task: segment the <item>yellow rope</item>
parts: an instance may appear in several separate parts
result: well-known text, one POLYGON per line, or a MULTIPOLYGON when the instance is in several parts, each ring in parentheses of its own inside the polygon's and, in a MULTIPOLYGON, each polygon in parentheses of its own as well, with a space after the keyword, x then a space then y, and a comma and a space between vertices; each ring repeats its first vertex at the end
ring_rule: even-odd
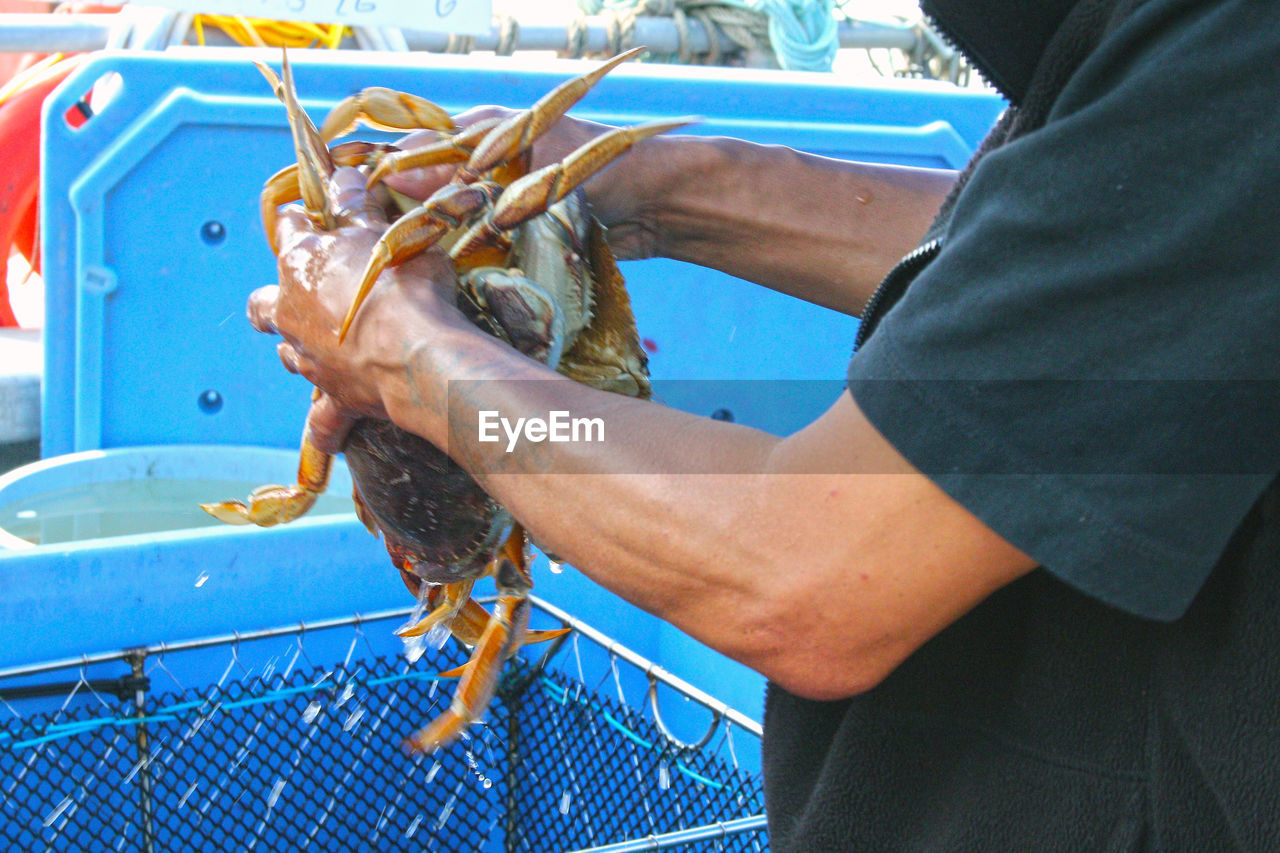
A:
POLYGON ((56 67, 67 58, 61 53, 55 53, 25 69, 11 79, 0 88, 0 105, 15 94, 31 86, 39 83, 48 74, 56 73, 56 67))
POLYGON ((307 22, 283 21, 227 15, 196 15, 193 20, 198 45, 205 45, 204 26, 217 28, 238 44, 249 47, 285 47, 306 48, 320 45, 335 50, 350 31, 342 24, 320 25, 307 22))

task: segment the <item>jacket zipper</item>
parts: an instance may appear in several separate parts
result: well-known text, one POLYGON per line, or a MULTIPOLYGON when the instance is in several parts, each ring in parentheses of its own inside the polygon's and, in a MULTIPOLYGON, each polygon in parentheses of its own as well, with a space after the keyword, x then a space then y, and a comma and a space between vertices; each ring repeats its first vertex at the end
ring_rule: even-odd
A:
POLYGON ((976 70, 983 80, 1000 94, 1006 102, 1013 103, 1009 93, 995 80, 984 62, 979 59, 947 30, 938 24, 934 16, 928 13, 921 13, 925 24, 947 45, 958 53, 972 68, 976 70))
POLYGON ((895 304, 918 274, 931 262, 941 249, 942 241, 938 238, 933 238, 922 244, 900 260, 890 271, 877 287, 864 308, 854 343, 855 352, 860 348, 874 330, 884 312, 895 304))
MULTIPOLYGON (((882 315, 898 301, 915 277, 936 257, 942 246, 941 238, 932 238, 923 243, 904 257, 894 266, 877 287, 865 306, 855 339, 854 348, 855 353, 862 346, 877 326, 882 315)), ((1008 101, 1010 96, 997 84, 982 63, 975 60, 971 52, 955 39, 947 29, 939 25, 933 16, 926 13, 924 17, 926 24, 949 46, 960 54, 991 85, 1008 101)))

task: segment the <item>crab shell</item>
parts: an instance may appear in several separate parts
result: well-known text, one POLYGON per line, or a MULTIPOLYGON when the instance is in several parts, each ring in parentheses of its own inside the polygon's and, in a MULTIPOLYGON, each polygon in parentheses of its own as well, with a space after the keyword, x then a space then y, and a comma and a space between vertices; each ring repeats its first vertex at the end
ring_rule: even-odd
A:
MULTIPOLYGON (((604 238, 604 229, 588 213, 579 193, 575 193, 518 229, 510 269, 478 269, 459 279, 458 305, 477 325, 569 377, 594 387, 640 398, 649 397, 647 363, 621 275, 604 238)), ((355 485, 356 503, 365 522, 380 531, 396 566, 431 584, 452 583, 485 575, 512 517, 460 466, 429 442, 386 421, 364 418, 352 430, 344 451, 355 485)))

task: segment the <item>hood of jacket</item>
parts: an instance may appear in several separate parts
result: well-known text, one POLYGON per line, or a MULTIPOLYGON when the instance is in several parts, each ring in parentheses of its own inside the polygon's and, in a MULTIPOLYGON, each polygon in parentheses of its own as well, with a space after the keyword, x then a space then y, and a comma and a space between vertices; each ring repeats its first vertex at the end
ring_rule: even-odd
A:
POLYGON ((922 0, 921 8, 939 33, 961 51, 974 67, 1014 105, 1021 103, 1041 56, 1077 0, 941 0, 922 0))

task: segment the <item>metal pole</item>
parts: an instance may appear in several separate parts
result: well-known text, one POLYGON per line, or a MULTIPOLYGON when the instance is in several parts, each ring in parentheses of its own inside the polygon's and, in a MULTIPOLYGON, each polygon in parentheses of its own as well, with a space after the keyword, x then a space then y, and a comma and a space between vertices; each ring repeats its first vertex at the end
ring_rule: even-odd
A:
MULTIPOLYGON (((840 47, 861 49, 882 48, 912 50, 920 39, 916 28, 903 25, 844 21, 837 26, 840 47)), ((673 54, 679 52, 679 33, 672 18, 650 16, 636 18, 633 44, 646 46, 655 53, 673 54)), ((521 26, 516 49, 562 51, 568 49, 568 30, 562 26, 521 26)), ((403 34, 410 49, 416 51, 445 52, 451 39, 448 34, 404 28, 403 34)), ((588 18, 584 50, 597 53, 607 50, 610 42, 603 18, 588 18)), ((696 19, 687 21, 690 52, 709 53, 709 41, 704 24, 696 19)), ((495 27, 489 33, 476 36, 471 46, 475 51, 491 51, 497 49, 501 32, 495 27)), ((719 49, 724 53, 741 49, 737 44, 717 31, 719 49)))
POLYGON ((14 13, 0 16, 0 52, 37 52, 41 53, 64 52, 84 52, 102 49, 107 44, 113 16, 107 15, 57 15, 14 13))
MULTIPOLYGON (((102 49, 107 43, 116 17, 109 15, 73 15, 7 14, 0 16, 0 52, 82 52, 102 49)), ((840 47, 861 49, 882 48, 911 51, 922 38, 920 29, 912 26, 845 20, 837 25, 840 47)), ((656 53, 673 54, 679 52, 679 34, 672 18, 649 16, 636 19, 634 43, 646 45, 656 53)), ((520 29, 517 44, 519 50, 562 51, 568 48, 568 28, 564 26, 527 26, 520 29)), ((445 53, 451 43, 449 34, 404 28, 402 33, 409 50, 445 53)), ((592 53, 608 49, 609 41, 604 18, 590 18, 587 23, 584 48, 592 53)), ((692 19, 687 22, 690 51, 696 54, 708 53, 710 44, 706 29, 700 20, 692 19)), ((493 51, 499 46, 500 30, 496 26, 489 33, 475 37, 470 47, 478 51, 493 51)), ((721 33, 716 32, 721 52, 733 52, 740 48, 721 33)), ((212 29, 207 32, 210 41, 221 41, 212 29)))
POLYGON ((505 801, 504 849, 509 853, 513 853, 519 848, 519 819, 520 799, 516 789, 520 779, 517 769, 520 757, 519 748, 520 731, 518 721, 518 711, 523 699, 523 692, 506 701, 508 710, 506 762, 506 779, 507 789, 505 801))
MULTIPOLYGON (((152 781, 149 770, 150 758, 147 726, 145 722, 140 722, 134 725, 138 766, 137 781, 140 829, 142 835, 143 849, 148 853, 154 853, 155 845, 152 781)), ((135 651, 130 653, 127 659, 131 666, 133 677, 139 681, 139 687, 134 696, 135 711, 134 716, 141 719, 146 717, 146 693, 141 680, 146 676, 144 668, 146 653, 142 651, 135 651)))

